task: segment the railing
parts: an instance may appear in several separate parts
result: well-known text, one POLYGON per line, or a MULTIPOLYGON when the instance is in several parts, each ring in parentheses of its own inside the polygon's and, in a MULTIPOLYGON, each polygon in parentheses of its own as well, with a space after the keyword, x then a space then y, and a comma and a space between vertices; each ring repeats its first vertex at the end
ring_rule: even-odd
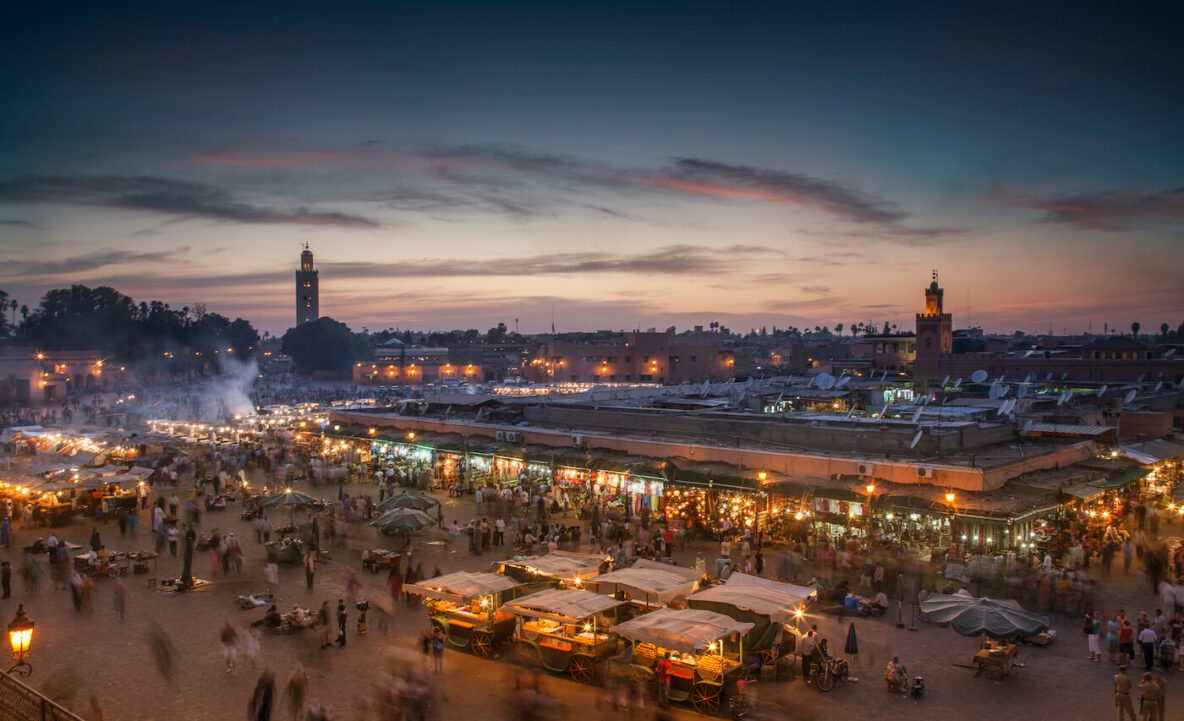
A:
POLYGON ((44 696, 7 673, 0 672, 0 719, 7 721, 83 721, 80 717, 44 696))

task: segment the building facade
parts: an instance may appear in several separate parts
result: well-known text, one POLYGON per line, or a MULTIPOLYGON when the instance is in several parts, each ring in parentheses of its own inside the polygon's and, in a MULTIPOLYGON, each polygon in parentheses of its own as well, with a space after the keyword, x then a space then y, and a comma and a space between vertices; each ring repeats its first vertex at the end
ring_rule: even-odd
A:
POLYGON ((726 380, 735 375, 735 359, 733 349, 722 347, 718 334, 699 332, 681 337, 658 332, 633 332, 612 335, 604 339, 585 343, 553 342, 540 344, 533 352, 523 371, 524 378, 537 382, 618 383, 676 383, 726 380))
POLYGON ((313 322, 319 318, 319 288, 318 271, 314 269, 313 255, 306 243, 300 259, 300 268, 295 272, 296 292, 296 325, 313 322))

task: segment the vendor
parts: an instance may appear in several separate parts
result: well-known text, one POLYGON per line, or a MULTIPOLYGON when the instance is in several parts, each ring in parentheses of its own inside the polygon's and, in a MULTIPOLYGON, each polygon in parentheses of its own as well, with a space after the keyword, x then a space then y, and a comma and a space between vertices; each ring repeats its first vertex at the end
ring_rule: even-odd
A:
POLYGON ((276 605, 272 604, 265 613, 262 623, 265 628, 278 628, 282 623, 282 619, 280 614, 276 605))

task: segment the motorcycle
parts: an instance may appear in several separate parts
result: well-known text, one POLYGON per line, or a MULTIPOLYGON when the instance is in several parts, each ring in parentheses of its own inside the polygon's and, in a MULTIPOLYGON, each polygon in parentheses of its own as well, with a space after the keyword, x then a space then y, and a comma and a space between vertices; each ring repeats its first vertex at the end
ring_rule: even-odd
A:
POLYGON ((840 658, 825 656, 820 664, 814 679, 815 685, 820 691, 828 692, 834 688, 837 682, 847 682, 850 673, 848 662, 840 658))
POLYGON ((737 680, 735 693, 730 696, 728 701, 731 720, 736 721, 747 716, 756 704, 755 680, 737 680))

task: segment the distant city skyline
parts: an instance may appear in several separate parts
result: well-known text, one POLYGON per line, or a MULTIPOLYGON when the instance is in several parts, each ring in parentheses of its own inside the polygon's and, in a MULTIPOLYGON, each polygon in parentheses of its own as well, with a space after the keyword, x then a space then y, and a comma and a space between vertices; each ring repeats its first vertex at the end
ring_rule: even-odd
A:
POLYGON ((990 331, 1129 332, 1132 321, 1148 332, 1184 321, 1181 244, 1184 239, 1184 105, 1173 24, 1129 8, 1065 13, 1048 6, 808 6, 727 14, 710 6, 678 5, 678 13, 608 6, 582 11, 460 4, 450 13, 382 8, 360 13, 315 3, 236 8, 233 24, 202 7, 139 8, 133 16, 98 6, 17 8, 1 43, 0 188, 0 287, 31 309, 47 289, 73 284, 109 285, 134 298, 205 307, 279 335, 293 324, 292 278, 304 243, 310 243, 320 274, 320 312, 358 329, 487 329, 501 321, 526 333, 561 331, 723 324, 733 329, 890 322, 911 330, 931 268, 938 268, 955 328, 979 325, 990 331))

